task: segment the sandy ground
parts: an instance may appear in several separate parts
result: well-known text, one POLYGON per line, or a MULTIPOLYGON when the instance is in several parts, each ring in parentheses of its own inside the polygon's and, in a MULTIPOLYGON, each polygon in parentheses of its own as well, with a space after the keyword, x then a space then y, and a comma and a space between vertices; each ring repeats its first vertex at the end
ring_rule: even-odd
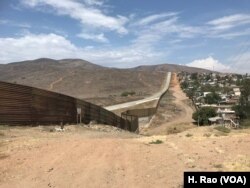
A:
POLYGON ((106 132, 95 130, 91 130, 80 127, 72 126, 64 132, 53 132, 45 131, 40 128, 14 128, 1 131, 0 186, 5 188, 28 187, 94 187, 182 187, 183 171, 192 171, 203 170, 207 171, 236 170, 241 171, 250 170, 250 152, 249 148, 250 140, 250 131, 246 130, 234 131, 228 134, 223 134, 210 127, 205 127, 192 129, 176 134, 164 136, 155 136, 151 137, 139 136, 125 132, 106 132), (160 144, 150 144, 151 141, 160 140, 164 142, 160 144))

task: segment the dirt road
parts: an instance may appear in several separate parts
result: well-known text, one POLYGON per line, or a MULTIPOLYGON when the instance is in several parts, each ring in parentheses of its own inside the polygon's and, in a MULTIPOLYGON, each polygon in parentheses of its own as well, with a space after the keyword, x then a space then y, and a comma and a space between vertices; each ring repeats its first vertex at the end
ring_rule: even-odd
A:
POLYGON ((145 137, 123 132, 117 132, 119 133, 94 131, 76 128, 75 130, 54 133, 42 131, 38 128, 22 129, 18 128, 5 131, 1 138, 0 177, 0 187, 7 188, 25 187, 29 188, 52 187, 58 187, 62 188, 77 187, 139 187, 146 188, 155 187, 182 187, 183 171, 187 170, 191 171, 204 170, 250 170, 250 152, 248 148, 250 140, 249 133, 236 132, 221 136, 217 131, 209 128, 196 128, 191 131, 172 135, 164 136, 145 137), (149 144, 156 139, 162 140, 163 144, 149 144))
POLYGON ((187 101, 189 100, 185 93, 184 93, 180 87, 180 82, 179 84, 178 78, 176 74, 174 74, 172 82, 173 86, 171 89, 175 98, 174 102, 177 106, 181 107, 182 111, 182 113, 180 117, 173 120, 174 121, 169 122, 169 124, 180 124, 187 123, 185 124, 193 123, 192 115, 194 111, 188 103, 187 105, 187 101))
MULTIPOLYGON (((150 127, 148 128, 147 133, 147 134, 152 135, 166 134, 167 131, 169 127, 174 127, 182 126, 193 127, 193 122, 192 115, 194 111, 194 110, 191 106, 191 102, 186 95, 182 90, 180 87, 180 84, 177 77, 176 73, 173 73, 171 84, 169 91, 170 92, 171 92, 175 100, 171 101, 171 105, 175 106, 175 107, 172 112, 168 111, 162 112, 160 113, 164 113, 167 115, 172 114, 170 118, 170 120, 161 123, 156 126, 150 127), (177 112, 175 114, 174 110, 175 111, 177 112)), ((153 120, 154 122, 154 116, 153 118, 152 122, 153 120)))

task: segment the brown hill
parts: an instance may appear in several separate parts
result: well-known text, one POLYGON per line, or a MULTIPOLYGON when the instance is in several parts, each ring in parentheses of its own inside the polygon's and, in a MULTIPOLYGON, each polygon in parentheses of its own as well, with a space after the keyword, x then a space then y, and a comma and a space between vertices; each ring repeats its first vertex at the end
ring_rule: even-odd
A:
POLYGON ((204 72, 205 70, 175 65, 168 65, 168 64, 148 66, 140 66, 135 68, 127 69, 107 68, 79 59, 70 59, 56 60, 43 58, 36 60, 17 62, 0 66, 0 80, 22 84, 49 90, 65 94, 90 101, 100 105, 107 105, 135 99, 142 98, 153 93, 159 89, 167 71, 177 72, 182 70, 190 72, 204 72), (121 94, 127 91, 135 91, 136 95, 132 97, 121 97, 121 94))
POLYGON ((142 71, 144 70, 159 71, 163 71, 178 72, 185 71, 183 72, 194 73, 202 73, 206 72, 207 73, 212 72, 212 71, 204 69, 192 67, 190 67, 182 65, 170 64, 161 64, 157 65, 145 65, 139 66, 134 69, 142 71))

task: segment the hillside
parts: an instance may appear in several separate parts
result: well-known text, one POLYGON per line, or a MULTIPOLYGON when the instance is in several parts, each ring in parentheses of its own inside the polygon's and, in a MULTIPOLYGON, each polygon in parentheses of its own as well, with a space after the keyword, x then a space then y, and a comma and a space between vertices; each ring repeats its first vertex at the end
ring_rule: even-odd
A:
POLYGON ((158 90, 161 86, 161 84, 164 79, 166 70, 176 72, 184 70, 190 72, 200 72, 205 70, 176 65, 168 65, 168 64, 148 66, 140 66, 135 68, 127 69, 107 68, 79 59, 70 59, 56 60, 43 58, 36 60, 17 62, 0 66, 0 80, 15 83, 27 85, 57 92, 83 99, 93 102, 100 105, 108 105, 136 99, 142 98, 151 94, 158 90), (121 97, 121 94, 127 91, 135 91, 137 95, 128 97, 121 97))
POLYGON ((159 71, 163 71, 178 72, 185 71, 183 72, 193 73, 197 72, 198 73, 209 72, 213 72, 205 69, 204 69, 192 67, 184 66, 185 65, 168 64, 161 64, 157 65, 145 65, 139 66, 134 69, 142 71, 144 70, 159 71))

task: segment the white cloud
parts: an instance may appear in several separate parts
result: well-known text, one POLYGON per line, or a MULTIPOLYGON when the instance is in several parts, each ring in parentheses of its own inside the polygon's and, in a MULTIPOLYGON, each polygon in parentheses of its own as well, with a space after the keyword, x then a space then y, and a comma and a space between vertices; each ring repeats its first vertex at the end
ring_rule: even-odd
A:
MULTIPOLYGON (((118 48, 114 49, 110 47, 105 48, 97 48, 92 46, 82 47, 76 46, 64 37, 56 34, 40 34, 38 35, 27 33, 23 36, 15 38, 0 38, 0 63, 6 63, 24 60, 27 60, 45 57, 54 59, 73 58, 78 58, 88 60, 91 62, 106 66, 125 67, 132 67, 141 64, 157 64, 162 63, 162 61, 168 52, 157 51, 149 47, 137 46, 133 44, 130 46, 118 48)), ((216 59, 210 56, 207 58, 195 60, 186 65, 189 66, 203 68, 217 71, 250 73, 250 53, 247 52, 236 57, 232 57, 230 60, 230 66, 221 63, 216 59)))
POLYGON ((42 34, 38 35, 28 34, 28 35, 20 37, 21 38, 0 38, 0 48, 2 49, 0 52, 0 63, 4 63, 23 60, 38 58, 43 57, 57 58, 60 57, 64 58, 69 56, 72 55, 72 52, 76 51, 76 47, 70 42, 65 39, 64 37, 54 34, 50 34, 46 35, 42 34))
POLYGON ((0 38, 0 63, 6 63, 24 60, 27 60, 45 57, 50 58, 58 59, 69 58, 79 58, 83 59, 88 60, 94 63, 98 63, 105 66, 126 67, 131 67, 137 64, 152 64, 152 62, 159 62, 158 60, 162 59, 161 57, 161 53, 153 51, 150 49, 142 49, 131 46, 120 48, 115 49, 111 48, 100 49, 93 47, 85 47, 87 48, 78 47, 73 44, 68 40, 65 37, 51 33, 52 34, 42 34, 36 35, 28 33, 26 35, 21 37, 15 38, 0 38))
POLYGON ((208 58, 195 60, 190 63, 186 64, 187 66, 192 67, 202 68, 205 69, 217 71, 228 72, 230 71, 230 67, 221 63, 217 60, 210 56, 208 58))
POLYGON ((206 24, 212 25, 214 30, 225 30, 238 26, 250 23, 250 15, 248 14, 233 14, 235 15, 226 16, 216 19, 210 21, 206 24))
POLYGON ((179 18, 176 13, 164 13, 166 14, 161 14, 149 16, 140 20, 136 22, 137 24, 135 29, 135 33, 137 37, 133 40, 133 44, 136 46, 152 47, 159 44, 159 42, 165 42, 165 45, 169 45, 169 46, 173 47, 173 40, 180 42, 184 41, 183 40, 183 39, 192 38, 196 37, 200 35, 204 32, 200 27, 195 27, 187 25, 180 23, 179 18), (158 18, 162 17, 161 16, 164 18, 163 20, 158 18), (145 24, 147 25, 142 25, 145 24))
POLYGON ((35 8, 36 7, 45 7, 49 6, 49 7, 53 8, 58 15, 67 15, 74 19, 79 20, 83 26, 87 26, 92 28, 107 29, 109 30, 118 32, 120 34, 124 34, 128 33, 127 29, 124 27, 125 23, 129 20, 127 18, 123 16, 119 16, 115 17, 109 16, 103 13, 101 9, 99 9, 94 6, 88 6, 91 5, 102 5, 102 1, 90 0, 86 0, 81 3, 79 2, 81 1, 73 0, 59 0, 61 1, 55 0, 22 0, 23 4, 29 7, 35 8))
POLYGON ((7 20, 0 20, 0 24, 6 24, 10 21, 7 20))
POLYGON ((134 40, 137 42, 143 41, 144 45, 148 40, 149 45, 156 42, 164 40, 169 41, 169 40, 178 39, 180 40, 200 37, 203 38, 211 38, 232 39, 238 37, 249 35, 249 29, 247 24, 250 24, 250 14, 239 14, 231 15, 219 18, 209 21, 205 24, 200 24, 196 26, 180 22, 179 14, 175 12, 173 13, 169 12, 171 13, 154 14, 144 18, 138 20, 135 24, 137 31, 138 39, 134 40), (240 26, 244 26, 237 31, 233 30, 234 28, 240 26), (148 39, 151 38, 150 42, 148 39))
POLYGON ((6 25, 14 27, 27 28, 31 28, 31 25, 27 23, 16 22, 11 20, 0 20, 0 25, 6 25))
POLYGON ((239 55, 230 58, 229 61, 231 62, 231 66, 235 72, 244 73, 250 73, 250 51, 248 51, 241 54, 237 54, 239 55))
POLYGON ((141 26, 149 24, 155 21, 169 17, 177 15, 178 14, 174 12, 172 13, 168 13, 154 14, 141 19, 134 24, 137 25, 141 25, 141 26))
POLYGON ((81 33, 77 35, 79 37, 84 39, 91 40, 98 42, 106 43, 110 41, 105 37, 103 33, 99 34, 91 34, 85 33, 81 33))
POLYGON ((205 24, 201 24, 196 26, 188 24, 182 23, 179 18, 179 13, 175 12, 166 12, 168 13, 153 14, 138 20, 133 24, 131 24, 132 28, 136 34, 137 38, 133 42, 137 45, 151 46, 163 41, 167 44, 172 45, 168 42, 174 39, 182 42, 186 39, 197 38, 211 38, 232 39, 238 37, 249 35, 249 28, 243 28, 239 31, 234 31, 233 28, 237 26, 246 26, 246 24, 250 23, 250 15, 246 14, 239 14, 227 16, 215 19, 210 21, 205 24))
POLYGON ((84 2, 85 2, 89 5, 96 5, 100 6, 103 5, 103 1, 101 0, 84 0, 84 2))
POLYGON ((247 29, 239 31, 235 31, 224 33, 213 33, 209 36, 212 38, 217 38, 228 39, 228 40, 238 37, 242 36, 246 36, 250 35, 250 28, 247 29))

